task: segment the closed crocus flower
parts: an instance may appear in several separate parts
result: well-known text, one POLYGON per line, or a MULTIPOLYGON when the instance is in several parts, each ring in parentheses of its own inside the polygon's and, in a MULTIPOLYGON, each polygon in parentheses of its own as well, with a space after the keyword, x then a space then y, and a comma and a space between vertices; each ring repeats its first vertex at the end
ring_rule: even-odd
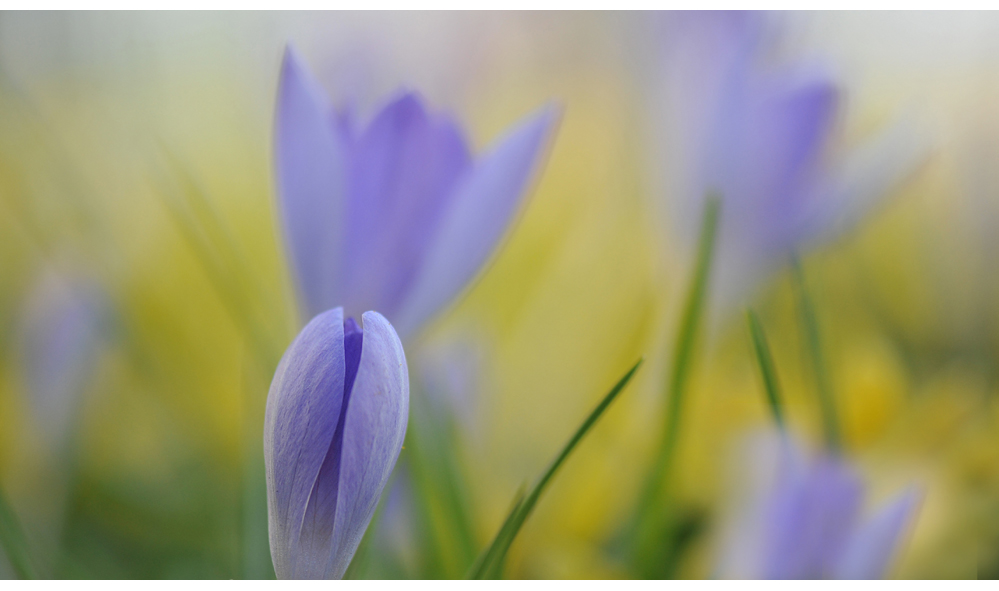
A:
POLYGON ((868 515, 863 515, 865 487, 859 475, 844 459, 824 453, 809 457, 791 441, 783 437, 761 435, 753 438, 745 445, 741 465, 743 476, 734 486, 735 503, 732 512, 723 524, 721 557, 716 574, 722 578, 753 579, 878 579, 885 576, 917 514, 919 495, 913 488, 903 492, 868 515))
POLYGON ((774 59, 779 22, 767 14, 714 12, 673 14, 661 21, 663 44, 650 114, 658 124, 654 170, 662 173, 662 194, 673 223, 670 234, 680 235, 686 245, 695 244, 706 197, 713 192, 721 197, 721 213, 713 283, 716 302, 723 308, 736 304, 792 254, 834 237, 850 227, 921 164, 928 154, 928 143, 910 119, 900 119, 869 136, 852 151, 844 153, 836 147, 845 94, 828 68, 813 60, 778 64, 774 59))
POLYGON ((279 578, 342 578, 362 538, 399 455, 404 439, 409 409, 408 369, 401 343, 390 322, 377 312, 364 312, 361 327, 351 318, 345 319, 342 307, 317 315, 292 342, 278 366, 267 399, 264 438, 270 545, 275 571, 279 578))
POLYGON ((23 355, 27 391, 42 443, 57 456, 67 454, 78 411, 95 369, 106 333, 108 317, 108 303, 100 286, 87 278, 51 271, 44 271, 28 295, 24 316, 23 333, 24 338, 23 355))
POLYGON ((373 308, 386 315, 404 340, 457 295, 474 277, 502 239, 541 163, 557 117, 555 108, 544 108, 508 133, 477 159, 472 156, 459 126, 444 114, 429 113, 415 94, 402 94, 378 112, 367 126, 357 127, 348 113, 338 113, 290 47, 284 56, 277 101, 275 148, 278 195, 284 230, 303 314, 307 318, 335 306, 343 306, 349 314, 373 308))

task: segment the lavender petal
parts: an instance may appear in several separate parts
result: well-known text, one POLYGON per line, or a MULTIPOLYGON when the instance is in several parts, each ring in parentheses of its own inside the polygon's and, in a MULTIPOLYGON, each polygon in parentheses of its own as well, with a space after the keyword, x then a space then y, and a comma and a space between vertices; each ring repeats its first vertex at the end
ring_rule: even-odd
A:
POLYGON ((539 169, 546 149, 561 112, 551 105, 530 116, 526 121, 496 142, 490 152, 483 156, 460 182, 453 202, 427 252, 421 271, 403 308, 394 321, 399 333, 406 338, 468 285, 496 248, 522 201, 529 183, 539 169))
POLYGON ((407 426, 409 402, 409 385, 407 365, 401 342, 391 324, 380 313, 368 311, 362 315, 364 338, 359 367, 344 422, 339 490, 333 527, 332 550, 324 577, 329 578, 342 578, 372 518, 380 496, 387 482, 401 450, 407 426))

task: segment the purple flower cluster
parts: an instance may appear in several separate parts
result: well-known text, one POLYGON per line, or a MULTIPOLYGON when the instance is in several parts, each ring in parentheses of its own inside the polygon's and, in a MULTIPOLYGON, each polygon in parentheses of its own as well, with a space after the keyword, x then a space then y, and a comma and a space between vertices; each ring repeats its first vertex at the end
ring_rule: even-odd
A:
POLYGON ((304 316, 312 319, 287 350, 277 370, 268 398, 265 426, 265 446, 271 551, 279 578, 342 578, 368 525, 403 445, 409 406, 409 377, 400 337, 407 338, 458 295, 486 263, 510 225, 541 162, 559 114, 549 106, 526 119, 477 159, 472 155, 459 127, 446 115, 428 112, 416 94, 402 94, 379 111, 368 125, 359 128, 348 113, 336 113, 292 49, 285 54, 278 94, 275 141, 279 201, 290 257, 304 316), (363 330, 348 316, 366 311, 362 314, 363 330))

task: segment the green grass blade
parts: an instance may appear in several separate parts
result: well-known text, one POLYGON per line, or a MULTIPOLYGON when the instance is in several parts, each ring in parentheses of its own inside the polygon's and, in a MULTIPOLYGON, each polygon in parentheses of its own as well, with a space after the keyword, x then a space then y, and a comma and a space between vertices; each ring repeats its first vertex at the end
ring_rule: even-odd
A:
POLYGON ((713 259, 720 208, 720 199, 712 194, 707 200, 703 218, 696 265, 685 304, 682 320, 675 345, 670 377, 667 383, 667 412, 660 451, 646 495, 649 503, 662 492, 678 438, 684 391, 690 372, 695 341, 701 321, 706 300, 711 266, 713 259))
POLYGON ((721 204, 719 195, 711 194, 706 200, 699 241, 696 264, 684 305, 682 320, 676 338, 669 377, 665 385, 667 408, 661 441, 656 458, 651 468, 633 517, 624 534, 627 544, 631 546, 629 553, 639 571, 654 578, 658 571, 646 564, 661 562, 660 557, 656 557, 653 548, 659 539, 665 516, 662 505, 662 497, 667 488, 668 475, 679 436, 685 387, 689 377, 694 348, 707 298, 709 277, 714 257, 721 204))
POLYGON ((822 350, 820 333, 815 309, 805 279, 803 269, 797 257, 792 257, 792 274, 798 297, 802 324, 807 348, 817 383, 824 432, 827 446, 835 452, 841 448, 841 440, 832 384, 822 350))
POLYGON ((772 357, 762 324, 754 310, 747 309, 747 318, 756 357, 767 396, 767 400, 777 426, 783 431, 785 427, 779 385, 772 357))
POLYGON ((542 493, 557 471, 574 449, 631 379, 643 361, 639 359, 633 367, 623 376, 585 420, 523 499, 515 502, 511 511, 491 544, 480 556, 468 573, 468 578, 473 579, 498 578, 501 574, 505 557, 517 534, 531 513, 542 493))
POLYGON ((0 493, 0 539, 9 561, 17 576, 22 579, 34 579, 38 577, 30 557, 25 536, 16 515, 8 503, 1 490, 0 493))

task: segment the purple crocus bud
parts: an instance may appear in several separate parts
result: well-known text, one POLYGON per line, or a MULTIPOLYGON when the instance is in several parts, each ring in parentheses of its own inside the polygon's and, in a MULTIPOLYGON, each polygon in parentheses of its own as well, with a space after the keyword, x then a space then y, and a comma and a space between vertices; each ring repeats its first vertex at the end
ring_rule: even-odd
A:
POLYGON ((78 408, 96 367, 107 318, 107 301, 98 285, 87 279, 45 271, 30 292, 25 309, 23 329, 24 343, 23 349, 26 384, 30 403, 43 443, 56 455, 66 454, 78 408))
POLYGON ((349 314, 376 308, 388 317, 405 340, 468 285, 492 254, 518 210, 523 197, 540 166, 558 116, 556 108, 545 107, 497 141, 486 153, 474 159, 459 126, 444 114, 428 112, 418 96, 407 93, 396 98, 378 112, 367 126, 356 128, 347 114, 335 112, 322 90, 290 47, 282 64, 276 108, 275 151, 278 195, 284 231, 304 317, 310 317, 334 306, 343 305, 349 314))
POLYGON ((744 449, 749 452, 741 458, 742 469, 748 472, 735 487, 738 504, 723 525, 721 558, 716 575, 725 578, 756 579, 877 579, 885 577, 899 549, 905 532, 915 519, 920 495, 913 489, 907 490, 866 517, 862 516, 864 486, 858 474, 844 459, 822 453, 809 458, 787 438, 756 437, 744 449))
POLYGON ((837 147, 845 94, 828 67, 813 61, 775 62, 778 21, 766 13, 695 13, 672 14, 664 20, 662 60, 651 107, 658 128, 654 170, 662 172, 662 194, 670 197, 664 212, 672 219, 672 228, 687 246, 695 244, 706 197, 710 192, 721 195, 721 213, 713 281, 715 302, 723 309, 735 305, 793 253, 834 237, 857 222, 876 202, 907 178, 928 156, 928 143, 909 119, 893 122, 846 154, 837 147))
POLYGON ((362 316, 363 329, 351 318, 344 319, 343 308, 334 308, 313 318, 288 348, 278 366, 269 391, 265 415, 264 440, 270 545, 276 575, 283 579, 342 578, 362 538, 399 455, 405 435, 409 409, 408 369, 402 345, 392 325, 378 312, 366 312, 362 316))

